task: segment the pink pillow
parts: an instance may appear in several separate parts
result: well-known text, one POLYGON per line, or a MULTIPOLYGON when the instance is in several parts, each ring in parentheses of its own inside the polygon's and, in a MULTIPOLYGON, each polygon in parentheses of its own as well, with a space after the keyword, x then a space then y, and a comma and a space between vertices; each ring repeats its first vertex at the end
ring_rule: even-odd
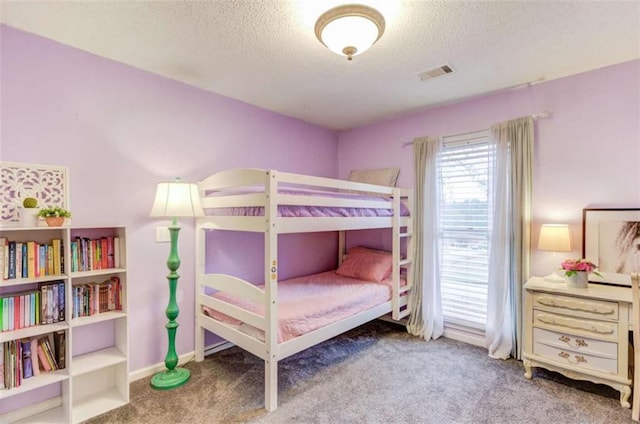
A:
POLYGON ((343 276, 369 281, 380 282, 390 275, 392 268, 392 254, 389 252, 364 248, 358 246, 350 249, 345 260, 336 271, 336 274, 343 276))

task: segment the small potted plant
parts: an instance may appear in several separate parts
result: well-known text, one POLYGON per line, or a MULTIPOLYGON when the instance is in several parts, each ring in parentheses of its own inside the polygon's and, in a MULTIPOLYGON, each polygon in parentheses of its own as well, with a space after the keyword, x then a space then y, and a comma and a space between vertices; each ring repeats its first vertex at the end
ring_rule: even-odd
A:
POLYGON ((35 227, 37 224, 37 220, 39 211, 37 199, 33 197, 25 197, 22 202, 22 207, 18 209, 20 209, 20 222, 21 226, 26 227, 35 227))
POLYGON ((71 212, 61 207, 55 206, 41 209, 38 216, 45 218, 48 226, 52 227, 61 226, 64 224, 65 218, 71 218, 71 212))
POLYGON ((562 262, 561 266, 565 273, 565 279, 568 286, 578 288, 588 288, 588 274, 591 273, 601 276, 596 270, 597 265, 586 259, 569 259, 562 262))

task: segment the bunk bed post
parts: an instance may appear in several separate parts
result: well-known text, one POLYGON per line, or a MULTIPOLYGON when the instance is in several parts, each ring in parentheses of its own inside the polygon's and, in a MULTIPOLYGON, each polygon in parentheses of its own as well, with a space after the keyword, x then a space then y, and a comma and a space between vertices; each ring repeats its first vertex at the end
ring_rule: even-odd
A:
POLYGON ((401 261, 400 246, 400 190, 394 187, 392 203, 393 207, 392 230, 392 313, 392 317, 395 321, 399 319, 400 307, 399 301, 400 279, 400 261, 401 261))
POLYGON ((200 362, 204 360, 204 349, 205 329, 200 324, 199 316, 201 312, 200 299, 200 295, 204 292, 204 288, 202 285, 200 280, 205 273, 205 230, 202 228, 198 218, 196 218, 196 231, 195 235, 196 245, 196 263, 195 278, 196 282, 195 299, 195 361, 200 362))
POLYGON ((342 230, 338 232, 339 239, 338 240, 339 245, 338 246, 338 265, 340 265, 343 263, 344 257, 346 253, 346 231, 342 230))
POLYGON ((265 315, 267 326, 265 333, 265 344, 266 348, 265 363, 265 409, 270 412, 277 408, 278 381, 277 376, 277 367, 278 363, 277 356, 278 331, 277 296, 278 268, 278 230, 277 226, 278 214, 276 197, 277 197, 278 180, 276 171, 271 170, 266 173, 265 191, 268 195, 268 205, 265 209, 266 228, 264 233, 265 267, 265 315))

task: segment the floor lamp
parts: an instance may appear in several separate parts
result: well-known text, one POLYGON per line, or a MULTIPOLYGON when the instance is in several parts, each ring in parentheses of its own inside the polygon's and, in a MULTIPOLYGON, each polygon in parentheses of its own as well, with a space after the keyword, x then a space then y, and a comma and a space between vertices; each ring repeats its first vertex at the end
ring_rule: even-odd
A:
MULTIPOLYGON (((566 224, 543 224, 541 227, 538 244, 538 250, 549 251, 556 252, 571 252, 570 226, 566 224)), ((565 281, 563 278, 554 272, 543 278, 547 281, 560 283, 565 281)))
POLYGON ((171 246, 167 264, 170 271, 167 277, 169 285, 169 301, 166 311, 166 315, 169 320, 166 326, 168 334, 168 351, 164 362, 167 369, 154 375, 151 380, 151 385, 154 389, 167 390, 178 387, 186 383, 190 377, 189 369, 177 368, 178 358, 175 349, 175 336, 179 325, 176 320, 179 313, 179 309, 176 299, 176 289, 179 276, 177 272, 180 265, 177 248, 178 235, 180 228, 177 222, 177 217, 191 217, 202 216, 203 212, 200 203, 197 185, 181 181, 178 177, 175 181, 158 183, 154 203, 150 213, 151 217, 171 218, 172 222, 169 228, 171 246))

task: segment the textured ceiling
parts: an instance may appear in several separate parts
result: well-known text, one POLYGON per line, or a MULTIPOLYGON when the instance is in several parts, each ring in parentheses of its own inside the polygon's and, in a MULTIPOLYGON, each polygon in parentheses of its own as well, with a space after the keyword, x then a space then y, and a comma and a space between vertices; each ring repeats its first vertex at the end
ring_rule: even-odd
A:
POLYGON ((329 51, 314 36, 315 19, 326 10, 341 3, 335 0, 314 1, 257 0, 173 1, 1 1, 0 22, 114 60, 280 113, 333 129, 346 129, 417 110, 527 83, 553 79, 601 67, 640 58, 640 1, 494 1, 360 1, 375 7, 385 15, 387 25, 384 35, 371 49, 350 61, 329 51), (441 64, 451 64, 456 73, 422 83, 417 74, 441 64))

